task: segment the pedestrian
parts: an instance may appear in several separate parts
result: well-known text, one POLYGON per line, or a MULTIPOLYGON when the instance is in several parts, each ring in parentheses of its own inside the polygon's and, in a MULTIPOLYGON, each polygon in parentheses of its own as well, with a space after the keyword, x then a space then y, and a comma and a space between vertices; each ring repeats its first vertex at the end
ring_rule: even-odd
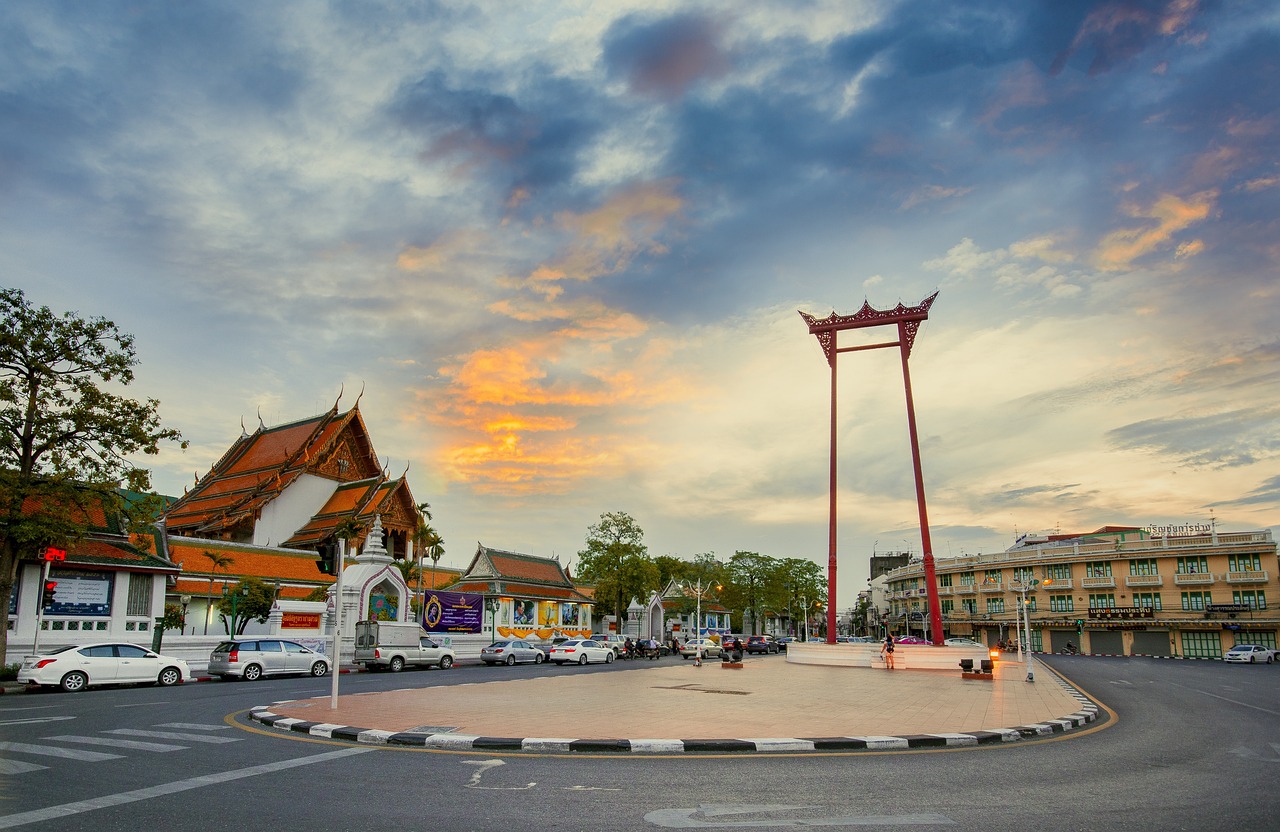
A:
POLYGON ((881 655, 884 660, 886 665, 886 669, 891 670, 895 668, 894 663, 894 651, 895 649, 892 637, 887 635, 881 647, 881 655))

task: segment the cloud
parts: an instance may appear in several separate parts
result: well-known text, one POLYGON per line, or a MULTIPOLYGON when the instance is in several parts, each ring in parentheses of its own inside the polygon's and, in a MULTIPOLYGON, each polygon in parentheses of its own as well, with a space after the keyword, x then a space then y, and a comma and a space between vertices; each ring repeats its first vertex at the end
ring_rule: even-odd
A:
POLYGON ((1280 476, 1276 476, 1264 481, 1261 485, 1242 496, 1234 499, 1218 501, 1208 504, 1212 507, 1247 506, 1280 506, 1280 476))
POLYGON ((667 99, 676 99, 698 82, 723 76, 730 69, 730 59, 720 45, 721 26, 710 17, 696 14, 681 14, 658 20, 648 20, 633 16, 617 21, 604 36, 603 59, 611 77, 624 78, 632 92, 667 99))
POLYGON ((1049 297, 1057 299, 1072 298, 1082 293, 1088 276, 1076 270, 1064 271, 1059 267, 1071 263, 1073 256, 1058 246, 1058 242, 1052 237, 1042 236, 1015 242, 1005 249, 983 250, 967 237, 949 249, 944 257, 927 260, 921 265, 929 270, 946 272, 955 278, 989 280, 996 286, 1008 289, 1039 288, 1045 290, 1049 297))
POLYGON ((1056 57, 1049 69, 1051 75, 1058 75, 1076 53, 1091 48, 1093 55, 1088 66, 1088 75, 1093 76, 1107 72, 1144 51, 1151 41, 1184 33, 1195 16, 1199 5, 1198 0, 1169 0, 1153 3, 1136 0, 1113 0, 1090 12, 1081 24, 1068 48, 1056 57))
POLYGON ((1117 449, 1146 451, 1169 457, 1189 466, 1232 467, 1247 466, 1280 456, 1280 437, 1275 434, 1275 425, 1280 422, 1280 406, 1259 404, 1258 406, 1202 415, 1150 419, 1109 430, 1106 438, 1117 449))
MULTIPOLYGON (((1154 221, 1138 226, 1111 231, 1101 239, 1094 254, 1094 261, 1102 270, 1115 271, 1130 268, 1135 260, 1169 245, 1181 231, 1208 218, 1212 213, 1218 194, 1216 189, 1195 194, 1185 199, 1169 194, 1163 195, 1147 206, 1131 204, 1124 209, 1132 217, 1154 221)), ((1179 249, 1176 254, 1183 257, 1187 251, 1179 249)))

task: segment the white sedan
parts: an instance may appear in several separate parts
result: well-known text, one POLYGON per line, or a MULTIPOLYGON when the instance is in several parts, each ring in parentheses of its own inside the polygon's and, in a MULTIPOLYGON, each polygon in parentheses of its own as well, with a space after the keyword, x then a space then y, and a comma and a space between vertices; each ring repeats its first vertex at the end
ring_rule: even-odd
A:
POLYGON ((1250 644, 1240 644, 1233 647, 1224 654, 1224 661, 1250 663, 1264 662, 1270 665, 1275 659, 1276 651, 1260 645, 1250 644))
POLYGON ((985 646, 973 639, 960 637, 950 638, 945 639, 944 644, 946 646, 975 647, 984 648, 985 646))
POLYGON ((184 660, 161 655, 133 644, 123 643, 98 643, 82 645, 66 645, 52 648, 38 655, 25 657, 17 676, 17 682, 41 686, 57 686, 68 692, 76 692, 95 685, 147 683, 168 686, 182 683, 190 677, 189 667, 184 660))
POLYGON ((567 662, 575 662, 580 665, 596 662, 612 663, 616 656, 611 648, 589 639, 577 639, 563 642, 551 648, 550 653, 550 660, 561 666, 567 662))

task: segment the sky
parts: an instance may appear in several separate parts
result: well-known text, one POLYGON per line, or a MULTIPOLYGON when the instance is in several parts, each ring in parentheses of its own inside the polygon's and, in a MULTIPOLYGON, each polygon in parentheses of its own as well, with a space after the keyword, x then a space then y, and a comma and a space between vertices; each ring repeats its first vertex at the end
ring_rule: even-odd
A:
MULTIPOLYGON (((1023 532, 1213 522, 1222 530, 1276 529, 1280 521, 1280 6, 1266 0, 803 2, 103 2, 0 4, 0 282, 55 310, 108 318, 135 337, 139 362, 131 396, 159 399, 161 418, 191 443, 144 460, 160 493, 181 494, 246 428, 290 422, 357 402, 390 475, 404 473, 445 541, 444 565, 465 566, 479 543, 573 562, 602 512, 632 514, 652 555, 757 553, 827 562, 830 369, 797 311, 819 315, 914 304, 939 292, 909 359, 934 555, 939 558, 1005 550, 1023 532)), ((922 552, 899 356, 887 348, 840 355, 837 399, 839 610, 853 605, 873 552, 922 552)))

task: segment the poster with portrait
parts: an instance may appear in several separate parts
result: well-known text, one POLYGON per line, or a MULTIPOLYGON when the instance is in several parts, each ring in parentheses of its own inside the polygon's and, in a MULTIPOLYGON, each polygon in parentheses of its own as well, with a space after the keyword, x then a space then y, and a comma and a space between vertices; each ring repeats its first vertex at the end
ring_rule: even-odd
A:
POLYGON ((513 601, 513 623, 518 626, 522 625, 527 626, 532 626, 535 622, 535 612, 536 602, 531 600, 517 599, 513 601))
POLYGON ((557 602, 544 602, 540 603, 539 616, 539 625, 543 627, 555 627, 559 622, 559 606, 557 602))
POLYGON ((566 626, 575 627, 579 626, 579 605, 572 603, 561 603, 561 625, 566 626))
POLYGON ((478 594, 437 591, 427 595, 422 622, 423 628, 432 633, 482 633, 483 596, 478 594))

